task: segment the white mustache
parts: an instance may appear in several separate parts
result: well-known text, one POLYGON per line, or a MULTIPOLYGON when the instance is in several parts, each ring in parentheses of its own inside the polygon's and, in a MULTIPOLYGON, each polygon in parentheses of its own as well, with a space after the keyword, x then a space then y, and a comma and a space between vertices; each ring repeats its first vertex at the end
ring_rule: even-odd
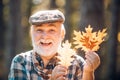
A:
POLYGON ((44 40, 46 39, 42 39, 38 42, 41 43, 53 43, 53 41, 48 39, 44 40))

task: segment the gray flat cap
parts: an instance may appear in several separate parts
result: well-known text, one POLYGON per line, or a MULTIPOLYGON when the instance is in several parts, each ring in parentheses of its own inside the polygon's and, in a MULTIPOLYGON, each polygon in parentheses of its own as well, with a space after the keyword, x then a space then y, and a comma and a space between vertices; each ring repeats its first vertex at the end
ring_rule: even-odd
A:
POLYGON ((63 14, 63 13, 58 10, 44 10, 46 11, 41 11, 37 12, 31 16, 30 15, 29 22, 30 23, 33 25, 38 25, 49 22, 58 22, 56 21, 63 23, 64 23, 65 19, 64 15, 63 14))

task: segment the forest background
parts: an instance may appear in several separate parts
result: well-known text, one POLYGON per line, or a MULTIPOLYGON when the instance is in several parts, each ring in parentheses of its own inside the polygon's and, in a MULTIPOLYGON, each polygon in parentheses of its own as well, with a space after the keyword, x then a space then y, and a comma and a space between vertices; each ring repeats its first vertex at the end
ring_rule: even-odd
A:
MULTIPOLYGON (((12 60, 15 55, 32 49, 30 35, 29 36, 29 31, 30 25, 28 21, 30 15, 37 11, 41 10, 50 9, 57 9, 61 10, 64 14, 66 18, 65 25, 66 31, 66 35, 65 40, 73 41, 72 40, 73 34, 73 30, 75 30, 80 31, 78 30, 84 31, 85 27, 86 27, 90 24, 93 28, 94 31, 102 30, 103 28, 107 28, 107 32, 108 34, 105 40, 106 41, 101 44, 99 51, 97 51, 101 59, 101 64, 97 70, 95 72, 95 80, 120 80, 120 0, 0 0, 0 80, 7 80, 8 72, 9 74, 10 65, 12 60)), ((84 57, 84 55, 82 51, 78 49, 79 55, 80 55, 84 57)))

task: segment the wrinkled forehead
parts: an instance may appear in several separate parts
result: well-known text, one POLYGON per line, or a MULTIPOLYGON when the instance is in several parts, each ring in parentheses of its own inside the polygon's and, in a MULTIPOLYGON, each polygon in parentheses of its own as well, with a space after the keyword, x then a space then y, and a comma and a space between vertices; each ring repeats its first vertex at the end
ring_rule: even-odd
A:
POLYGON ((62 27, 62 23, 58 22, 47 22, 49 23, 45 23, 38 25, 34 25, 31 27, 44 27, 42 28, 46 27, 44 28, 48 27, 52 27, 61 28, 62 27))

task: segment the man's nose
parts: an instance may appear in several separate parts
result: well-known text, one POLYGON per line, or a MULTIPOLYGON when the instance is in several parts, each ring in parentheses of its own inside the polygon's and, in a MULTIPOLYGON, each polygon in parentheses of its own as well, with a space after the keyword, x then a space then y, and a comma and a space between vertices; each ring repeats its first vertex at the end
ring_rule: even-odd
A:
POLYGON ((42 38, 47 38, 49 36, 47 32, 43 32, 42 34, 42 38))

